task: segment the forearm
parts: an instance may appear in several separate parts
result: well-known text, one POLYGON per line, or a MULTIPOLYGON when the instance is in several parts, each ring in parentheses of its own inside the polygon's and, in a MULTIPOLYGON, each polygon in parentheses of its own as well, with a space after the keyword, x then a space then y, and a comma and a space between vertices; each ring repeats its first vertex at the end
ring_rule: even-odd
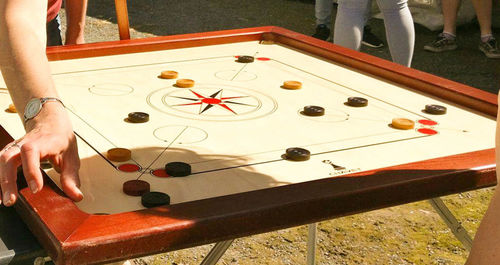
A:
MULTIPOLYGON (((24 177, 32 192, 36 193, 43 188, 43 178, 40 168, 40 161, 47 159, 53 163, 55 168, 60 169, 60 180, 63 191, 71 198, 76 201, 82 200, 83 195, 79 189, 79 179, 78 175, 79 165, 78 151, 75 136, 72 129, 69 117, 61 104, 45 104, 43 108, 25 124, 27 133, 0 150, 0 189, 1 195, 0 202, 7 206, 12 206, 16 202, 19 195, 16 183, 17 175, 17 169, 22 165, 24 177)), ((47 0, 0 0, 0 67, 11 96, 17 109, 23 110, 30 98, 51 97, 57 96, 54 84, 51 77, 49 66, 45 51, 46 41, 46 30, 47 0)), ((24 111, 18 111, 21 117, 24 111)))
MULTIPOLYGON (((6 83, 13 101, 17 109, 23 110, 27 102, 32 98, 36 97, 57 96, 50 72, 49 66, 45 52, 46 36, 45 32, 47 1, 9 0, 0 2, 0 37, 0 68, 4 79, 6 83)), ((18 112, 22 115, 23 111, 18 112)))
POLYGON ((65 6, 67 19, 66 44, 79 44, 84 43, 84 33, 85 21, 87 6, 87 0, 65 0, 66 4, 65 6))

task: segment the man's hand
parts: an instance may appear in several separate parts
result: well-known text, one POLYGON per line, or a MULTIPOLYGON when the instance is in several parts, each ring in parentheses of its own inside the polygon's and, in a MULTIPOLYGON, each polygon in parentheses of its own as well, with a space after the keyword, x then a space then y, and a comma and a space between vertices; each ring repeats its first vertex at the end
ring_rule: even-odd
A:
POLYGON ((40 161, 48 159, 60 174, 60 180, 63 191, 73 200, 78 201, 83 200, 83 195, 79 189, 79 179, 78 172, 80 164, 75 136, 72 129, 68 116, 61 104, 57 102, 46 102, 40 113, 33 119, 28 121, 26 125, 27 134, 23 137, 8 145, 0 151, 0 184, 2 196, 0 202, 3 200, 3 205, 10 206, 16 202, 18 195, 16 182, 17 176, 17 169, 21 164, 23 167, 23 172, 30 189, 34 193, 38 192, 43 186, 43 179, 40 167, 40 161))

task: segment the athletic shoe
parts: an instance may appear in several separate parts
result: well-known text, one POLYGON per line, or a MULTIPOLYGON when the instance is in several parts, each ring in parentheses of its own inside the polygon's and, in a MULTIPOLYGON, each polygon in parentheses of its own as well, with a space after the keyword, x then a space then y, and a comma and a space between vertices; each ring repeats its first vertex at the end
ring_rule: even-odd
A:
POLYGON ((318 39, 324 40, 326 41, 330 35, 330 29, 324 24, 319 24, 316 28, 316 32, 311 36, 318 39))
POLYGON ((500 50, 498 49, 498 45, 496 39, 492 37, 491 39, 486 42, 482 42, 482 40, 479 45, 479 50, 480 50, 489 58, 500 58, 500 50))
POLYGON ((375 35, 371 32, 371 28, 369 26, 365 26, 363 32, 363 38, 361 43, 364 45, 374 48, 379 48, 384 46, 384 43, 375 35))
POLYGON ((424 46, 424 50, 425 50, 438 53, 441 52, 453 50, 457 49, 458 47, 456 43, 455 39, 448 38, 442 33, 440 33, 437 38, 436 40, 431 43, 424 46))

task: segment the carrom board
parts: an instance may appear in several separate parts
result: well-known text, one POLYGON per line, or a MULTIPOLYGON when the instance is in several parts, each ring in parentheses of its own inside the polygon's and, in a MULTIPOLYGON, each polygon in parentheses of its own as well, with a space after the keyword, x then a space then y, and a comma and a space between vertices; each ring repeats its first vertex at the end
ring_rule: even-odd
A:
MULTIPOLYGON (((46 169, 48 183, 41 192, 34 195, 24 188, 17 209, 57 264, 98 263, 178 249, 272 230, 496 184, 494 150, 496 102, 495 95, 276 27, 258 28, 52 48, 48 50, 54 80, 71 118, 78 142, 81 165, 80 175, 84 200, 78 203, 70 202, 58 188, 58 174, 52 169, 46 169), (122 190, 123 182, 136 179, 147 181, 153 190, 168 193, 172 205, 146 209, 142 206, 140 197, 126 195, 122 190), (179 160, 192 166, 192 174, 185 177, 172 177, 165 173, 164 164, 179 160), (122 162, 113 162, 106 158, 106 150, 118 147, 132 150, 132 159, 122 162), (158 77, 165 70, 176 70, 180 77, 195 80, 195 85, 189 89, 176 86, 176 79, 162 79, 158 77), (283 155, 289 147, 302 147, 312 152, 308 161, 292 161, 283 155), (392 118, 405 118, 415 122, 415 129, 401 130, 391 126, 392 118), (131 112, 147 112, 151 118, 145 123, 129 123, 126 116, 131 112), (324 116, 305 116, 302 109, 308 105, 316 105, 325 108, 324 116), (445 106, 447 114, 435 115, 422 111, 428 103, 445 106), (348 97, 362 97, 368 100, 367 107, 353 107, 346 104, 348 97), (283 81, 301 81, 302 89, 292 90, 283 88, 283 81), (252 63, 239 63, 237 58, 244 55, 255 57, 252 63)), ((24 134, 16 114, 1 112, 0 120, 3 127, 2 146, 24 134)), ((0 95, 0 106, 9 106, 10 98, 5 90, 0 95)))

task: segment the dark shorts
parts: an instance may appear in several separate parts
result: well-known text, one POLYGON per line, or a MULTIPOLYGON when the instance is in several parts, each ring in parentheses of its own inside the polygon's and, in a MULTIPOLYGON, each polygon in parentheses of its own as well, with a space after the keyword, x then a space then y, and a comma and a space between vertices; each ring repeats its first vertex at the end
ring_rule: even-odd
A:
POLYGON ((47 46, 55 46, 62 45, 61 33, 60 24, 60 19, 58 15, 57 15, 54 19, 48 22, 46 26, 47 38, 47 46))

